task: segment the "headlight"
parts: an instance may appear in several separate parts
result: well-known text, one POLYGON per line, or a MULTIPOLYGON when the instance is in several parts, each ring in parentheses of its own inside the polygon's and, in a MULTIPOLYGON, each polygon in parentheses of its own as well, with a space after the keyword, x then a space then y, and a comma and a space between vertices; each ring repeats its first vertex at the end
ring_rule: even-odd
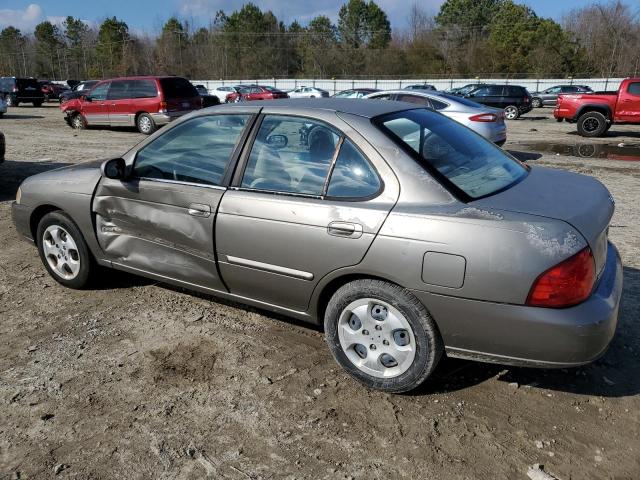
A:
POLYGON ((20 204, 22 194, 21 189, 22 188, 18 188, 16 195, 16 200, 15 200, 17 204, 20 204))

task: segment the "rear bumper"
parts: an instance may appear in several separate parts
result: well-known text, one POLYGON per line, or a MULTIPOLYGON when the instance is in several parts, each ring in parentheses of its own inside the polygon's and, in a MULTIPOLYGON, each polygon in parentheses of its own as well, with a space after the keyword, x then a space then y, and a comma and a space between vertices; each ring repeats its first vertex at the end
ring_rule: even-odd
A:
POLYGON ((606 264, 596 289, 586 301, 576 306, 563 309, 542 308, 503 304, 436 295, 418 291, 413 292, 427 307, 438 324, 449 355, 477 360, 516 365, 550 367, 566 367, 583 365, 594 361, 605 353, 615 333, 622 287, 622 266, 617 249, 609 243, 606 264))
POLYGON ((18 233, 27 240, 34 242, 30 226, 30 220, 33 208, 23 205, 17 204, 14 200, 11 207, 12 219, 18 233))
POLYGON ((567 109, 560 108, 556 107, 553 111, 553 116, 557 119, 563 119, 572 120, 573 116, 569 110, 567 109))
POLYGON ((176 119, 186 114, 191 112, 191 110, 187 111, 179 111, 163 113, 152 113, 150 114, 154 121, 156 125, 162 125, 167 124, 176 119))

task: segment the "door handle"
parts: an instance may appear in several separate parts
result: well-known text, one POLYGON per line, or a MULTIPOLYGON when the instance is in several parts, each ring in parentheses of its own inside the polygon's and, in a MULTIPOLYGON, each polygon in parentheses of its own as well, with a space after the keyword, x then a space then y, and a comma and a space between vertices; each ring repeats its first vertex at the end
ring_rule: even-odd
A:
POLYGON ((209 205, 193 203, 188 206, 188 214, 193 216, 202 217, 209 217, 211 213, 211 209, 209 205))
POLYGON ((363 233, 363 229, 362 225, 348 222, 335 221, 330 223, 327 228, 327 231, 329 235, 347 238, 360 238, 363 233))
POLYGON ((622 102, 624 103, 628 103, 632 101, 631 99, 623 99, 622 102))

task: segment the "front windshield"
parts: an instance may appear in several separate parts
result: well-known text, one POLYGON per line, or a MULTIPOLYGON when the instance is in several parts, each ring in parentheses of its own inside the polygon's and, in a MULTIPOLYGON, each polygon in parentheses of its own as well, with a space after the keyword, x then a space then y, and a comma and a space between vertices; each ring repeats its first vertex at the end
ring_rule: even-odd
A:
POLYGON ((474 132, 458 123, 442 115, 426 109, 413 109, 394 113, 377 118, 373 121, 397 143, 409 151, 429 170, 442 180, 447 185, 473 199, 484 197, 505 189, 519 181, 527 175, 527 170, 521 163, 507 155, 503 150, 474 132))

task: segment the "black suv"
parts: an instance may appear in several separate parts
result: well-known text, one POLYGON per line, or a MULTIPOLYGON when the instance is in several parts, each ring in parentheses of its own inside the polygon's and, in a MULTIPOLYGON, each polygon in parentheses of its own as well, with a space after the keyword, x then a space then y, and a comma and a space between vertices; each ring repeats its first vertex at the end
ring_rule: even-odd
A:
POLYGON ((532 98, 525 87, 513 85, 483 85, 469 92, 463 96, 479 103, 493 107, 504 109, 506 119, 513 120, 526 113, 532 109, 532 98))
POLYGON ((590 87, 582 85, 558 85, 539 92, 532 93, 532 104, 533 108, 538 108, 547 105, 555 106, 557 102, 557 99, 560 94, 572 94, 576 93, 580 94, 585 93, 592 93, 593 91, 590 87))
POLYGON ((0 93, 6 95, 7 105, 16 107, 21 103, 32 103, 34 107, 40 107, 44 101, 44 94, 39 83, 36 79, 32 78, 0 77, 0 93))

